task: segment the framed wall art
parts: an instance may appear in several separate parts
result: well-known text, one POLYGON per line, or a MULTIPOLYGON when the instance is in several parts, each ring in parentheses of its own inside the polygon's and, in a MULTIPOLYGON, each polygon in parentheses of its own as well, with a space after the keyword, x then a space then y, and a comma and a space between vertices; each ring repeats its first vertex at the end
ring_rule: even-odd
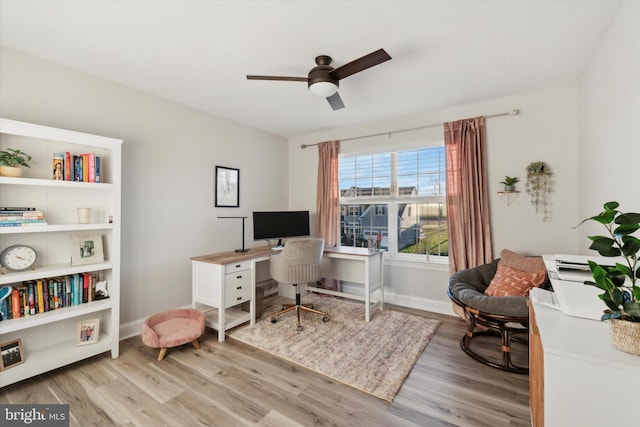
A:
POLYGON ((76 338, 76 344, 81 345, 96 344, 99 340, 99 326, 100 322, 98 318, 94 319, 91 319, 79 321, 78 324, 76 338))
POLYGON ((0 344, 0 352, 1 356, 0 365, 0 371, 8 369, 18 365, 24 362, 24 357, 21 343, 21 339, 17 339, 0 344))
POLYGON ((239 169, 231 168, 220 166, 215 166, 215 207, 239 207, 239 169))
POLYGON ((104 262, 104 257, 102 241, 102 235, 98 234, 88 234, 84 235, 77 235, 71 236, 71 262, 73 266, 80 265, 100 263, 104 262))

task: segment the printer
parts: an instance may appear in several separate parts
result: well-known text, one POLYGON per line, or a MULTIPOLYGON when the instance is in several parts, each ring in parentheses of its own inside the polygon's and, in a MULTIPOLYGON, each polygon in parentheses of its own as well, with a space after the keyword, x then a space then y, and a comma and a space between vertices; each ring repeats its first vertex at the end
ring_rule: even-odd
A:
POLYGON ((606 305, 597 297, 604 292, 595 286, 584 285, 584 281, 594 281, 587 261, 593 261, 601 265, 613 265, 617 262, 624 262, 623 258, 558 254, 543 255, 543 260, 554 291, 553 293, 538 288, 531 294, 531 298, 537 302, 560 310, 566 315, 596 320, 600 320, 606 305))

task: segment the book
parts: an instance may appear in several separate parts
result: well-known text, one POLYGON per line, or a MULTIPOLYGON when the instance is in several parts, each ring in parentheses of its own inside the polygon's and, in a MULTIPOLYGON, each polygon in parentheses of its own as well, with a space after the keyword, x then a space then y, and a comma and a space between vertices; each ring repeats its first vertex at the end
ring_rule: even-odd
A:
POLYGON ((83 157, 83 165, 87 170, 83 171, 85 179, 82 180, 88 182, 96 182, 96 157, 94 153, 84 153, 80 155, 83 157))
POLYGON ((36 226, 47 225, 47 222, 44 220, 38 220, 35 219, 31 220, 8 221, 0 221, 0 227, 17 227, 36 226))
POLYGON ((88 154, 81 154, 80 156, 82 160, 82 182, 89 182, 89 169, 88 154))
POLYGON ((27 286, 28 286, 28 307, 29 307, 28 311, 29 315, 35 315, 36 313, 36 299, 35 290, 34 288, 35 286, 34 282, 29 282, 27 286))
POLYGON ((73 156, 74 172, 74 181, 81 182, 82 180, 82 162, 80 157, 76 155, 73 156))
POLYGON ((89 302, 89 286, 90 284, 89 277, 88 273, 84 273, 81 277, 82 287, 83 288, 82 295, 82 303, 86 303, 89 302))
POLYGON ((44 311, 47 312, 50 310, 50 306, 49 289, 48 282, 45 278, 42 283, 43 290, 42 294, 44 311))
POLYGON ((65 153, 63 152, 58 152, 53 154, 53 172, 52 176, 53 180, 64 180, 65 173, 64 169, 64 165, 65 153))
POLYGON ((9 319, 10 311, 9 303, 10 299, 11 298, 6 298, 1 301, 0 302, 0 321, 9 319))
POLYGON ((16 287, 14 287, 11 297, 12 311, 12 318, 16 319, 21 317, 21 311, 20 290, 16 287))
POLYGON ((0 212, 0 219, 8 220, 31 219, 43 219, 43 212, 38 210, 39 211, 4 211, 0 212))
POLYGON ((34 211, 37 209, 34 207, 0 207, 0 212, 7 211, 34 211))
POLYGON ((99 183, 102 182, 101 177, 101 160, 100 156, 95 156, 95 182, 99 183))
POLYGON ((44 288, 43 283, 41 279, 37 279, 37 290, 36 288, 37 295, 38 309, 38 313, 42 313, 45 312, 44 295, 44 288))
POLYGON ((64 277, 65 287, 65 298, 67 306, 71 306, 72 304, 71 282, 71 279, 68 275, 64 277))

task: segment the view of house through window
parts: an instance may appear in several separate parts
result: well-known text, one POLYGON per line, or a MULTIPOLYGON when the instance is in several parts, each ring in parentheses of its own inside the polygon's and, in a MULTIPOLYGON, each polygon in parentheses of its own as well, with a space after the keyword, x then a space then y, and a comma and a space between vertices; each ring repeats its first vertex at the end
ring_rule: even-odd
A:
POLYGON ((345 246, 368 247, 375 246, 394 254, 410 254, 436 256, 448 256, 448 251, 445 194, 445 157, 444 146, 436 146, 421 149, 364 155, 351 155, 341 156, 339 161, 340 211, 341 245, 345 246))

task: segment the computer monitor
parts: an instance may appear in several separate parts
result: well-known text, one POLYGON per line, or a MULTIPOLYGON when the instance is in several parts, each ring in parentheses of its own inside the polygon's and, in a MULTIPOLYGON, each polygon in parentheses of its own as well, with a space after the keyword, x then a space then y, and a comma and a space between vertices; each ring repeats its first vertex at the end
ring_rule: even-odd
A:
POLYGON ((253 213, 253 222, 254 240, 265 240, 278 239, 278 246, 282 244, 281 239, 289 237, 310 236, 309 211, 259 211, 253 213))

